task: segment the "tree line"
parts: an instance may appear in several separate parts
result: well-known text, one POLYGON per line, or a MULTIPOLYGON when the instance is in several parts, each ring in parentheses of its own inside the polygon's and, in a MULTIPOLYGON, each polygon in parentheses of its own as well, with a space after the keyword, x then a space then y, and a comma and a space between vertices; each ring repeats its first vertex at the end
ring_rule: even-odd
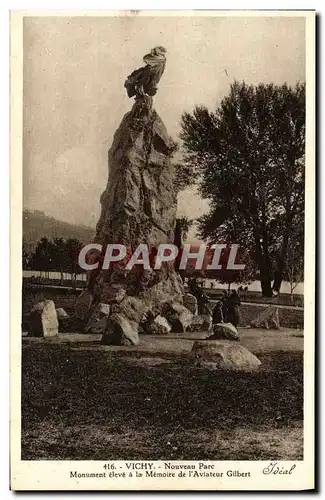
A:
POLYGON ((60 273, 60 279, 63 283, 64 272, 70 274, 72 282, 76 280, 76 275, 84 272, 78 264, 78 255, 83 245, 78 239, 72 238, 65 239, 61 238, 54 238, 53 240, 43 237, 38 242, 34 251, 28 251, 26 242, 23 238, 22 258, 24 270, 28 270, 39 271, 43 276, 48 278, 51 271, 60 273))

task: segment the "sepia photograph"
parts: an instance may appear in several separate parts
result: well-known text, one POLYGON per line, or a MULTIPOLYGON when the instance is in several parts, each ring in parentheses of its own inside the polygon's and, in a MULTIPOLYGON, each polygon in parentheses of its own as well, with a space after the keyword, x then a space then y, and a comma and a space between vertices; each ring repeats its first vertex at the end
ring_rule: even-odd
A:
POLYGON ((12 85, 20 83, 11 96, 13 124, 21 134, 12 135, 12 201, 12 227, 16 244, 12 254, 12 303, 11 364, 16 393, 12 398, 12 489, 181 489, 186 490, 313 489, 314 425, 314 226, 315 222, 314 79, 315 12, 311 11, 130 11, 91 13, 11 13, 12 85))

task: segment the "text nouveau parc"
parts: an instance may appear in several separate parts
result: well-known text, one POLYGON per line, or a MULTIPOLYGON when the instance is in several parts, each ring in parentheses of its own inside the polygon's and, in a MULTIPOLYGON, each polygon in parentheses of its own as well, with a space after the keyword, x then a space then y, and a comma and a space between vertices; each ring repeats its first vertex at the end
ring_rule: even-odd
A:
MULTIPOLYGON (((177 464, 168 462, 164 462, 161 466, 151 462, 125 462, 126 471, 117 471, 124 468, 113 463, 104 464, 105 472, 86 472, 70 471, 70 478, 80 479, 93 478, 113 479, 124 478, 178 478, 186 477, 191 478, 219 478, 223 477, 236 478, 240 478, 251 477, 251 472, 246 470, 232 469, 221 472, 215 470, 216 465, 212 463, 200 462, 193 464, 177 464), (156 471, 157 468, 163 470, 156 471)), ((265 475, 291 475, 296 468, 296 464, 285 466, 276 461, 270 463, 262 468, 260 472, 265 475)))
POLYGON ((161 467, 163 471, 156 471, 153 463, 134 463, 130 462, 125 464, 127 471, 119 472, 115 470, 115 466, 107 466, 108 471, 97 473, 80 473, 76 471, 70 471, 70 478, 82 479, 83 478, 130 478, 134 477, 141 478, 162 478, 185 477, 199 478, 216 477, 223 477, 225 475, 229 477, 250 477, 250 472, 246 472, 237 470, 228 470, 224 473, 213 470, 215 468, 214 464, 199 463, 197 464, 181 464, 163 463, 161 467))

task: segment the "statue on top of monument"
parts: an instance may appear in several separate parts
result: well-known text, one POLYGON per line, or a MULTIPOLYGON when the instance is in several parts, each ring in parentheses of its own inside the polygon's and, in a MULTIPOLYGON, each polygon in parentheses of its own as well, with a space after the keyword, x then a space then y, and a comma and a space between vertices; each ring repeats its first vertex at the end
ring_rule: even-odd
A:
POLYGON ((149 54, 146 54, 143 58, 143 60, 147 65, 132 72, 127 78, 124 85, 127 91, 128 97, 139 96, 145 97, 146 95, 151 97, 155 95, 157 91, 157 86, 165 69, 166 59, 165 55, 167 50, 161 46, 157 46, 152 49, 149 54))

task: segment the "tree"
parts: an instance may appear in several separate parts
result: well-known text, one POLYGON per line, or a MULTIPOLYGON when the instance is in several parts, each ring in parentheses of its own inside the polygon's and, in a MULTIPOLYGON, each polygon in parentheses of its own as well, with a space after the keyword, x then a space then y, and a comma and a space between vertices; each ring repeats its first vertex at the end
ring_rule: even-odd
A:
POLYGON ((179 248, 181 248, 188 235, 188 232, 193 222, 192 220, 185 216, 181 216, 176 219, 176 222, 174 236, 174 245, 175 245, 179 248))
POLYGON ((255 262, 250 259, 249 255, 242 252, 237 256, 236 260, 236 264, 244 264, 246 268, 238 270, 227 269, 228 261, 231 248, 228 246, 222 250, 219 261, 220 266, 221 264, 221 269, 211 270, 205 269, 205 278, 215 279, 219 282, 224 284, 228 284, 228 291, 233 283, 240 284, 246 284, 251 282, 256 279, 256 271, 257 271, 255 262))
POLYGON ((26 242, 25 238, 23 238, 22 249, 22 264, 23 270, 27 270, 31 268, 32 258, 32 252, 31 252, 28 250, 28 246, 26 242))
POLYGON ((303 227, 297 224, 289 240, 288 245, 289 250, 287 254, 286 265, 285 279, 290 283, 290 287, 291 301, 293 301, 293 293, 296 288, 301 281, 303 281, 304 275, 304 256, 302 250, 304 243, 304 234, 303 227))
POLYGON ((62 238, 54 238, 53 242, 44 237, 37 244, 32 260, 33 261, 32 265, 33 269, 38 270, 42 272, 49 273, 49 271, 55 271, 60 272, 60 276, 61 286, 63 283, 63 272, 70 273, 72 282, 75 283, 76 275, 82 271, 78 264, 78 256, 83 244, 78 240, 74 238, 70 238, 66 240, 62 238))
MULTIPOLYGON (((194 170, 192 166, 184 162, 173 162, 174 170, 174 181, 173 185, 177 195, 182 191, 187 188, 191 186, 194 182, 194 178, 193 176, 194 170)), ((194 221, 190 219, 186 216, 179 216, 176 220, 174 235, 174 244, 180 249, 186 239, 190 228, 194 221)), ((171 138, 173 154, 177 151, 179 151, 179 144, 171 138)))
POLYGON ((81 272, 81 268, 79 267, 78 260, 78 256, 82 247, 82 243, 78 239, 74 238, 70 238, 65 241, 66 251, 66 265, 65 270, 71 274, 71 280, 74 285, 76 280, 76 275, 81 272))
MULTIPOLYGON (((293 88, 286 85, 278 86, 272 84, 255 86, 234 82, 231 87, 230 94, 223 99, 214 113, 203 107, 196 107, 192 113, 185 113, 182 118, 182 128, 181 137, 184 143, 185 162, 200 175, 199 193, 210 201, 210 210, 199 219, 199 233, 202 238, 212 243, 226 241, 243 245, 251 260, 256 262, 259 268, 262 293, 266 296, 272 296, 271 280, 274 276, 274 289, 279 291, 286 270, 289 242, 295 224, 304 225, 304 162, 305 140, 305 85, 299 83, 293 88)), ((298 252, 303 253, 301 245, 298 252)))
POLYGON ((190 165, 184 162, 180 162, 173 165, 175 170, 174 188, 178 195, 178 193, 191 186, 195 181, 194 173, 195 174, 194 168, 190 165))
POLYGON ((63 284, 64 272, 67 267, 68 263, 67 252, 66 242, 61 238, 54 238, 53 243, 53 256, 55 271, 60 272, 60 281, 61 287, 63 284))
POLYGON ((55 268, 54 259, 54 246, 53 242, 49 240, 44 236, 37 244, 35 251, 32 258, 32 265, 33 269, 38 270, 45 273, 45 277, 49 277, 49 272, 55 268))

